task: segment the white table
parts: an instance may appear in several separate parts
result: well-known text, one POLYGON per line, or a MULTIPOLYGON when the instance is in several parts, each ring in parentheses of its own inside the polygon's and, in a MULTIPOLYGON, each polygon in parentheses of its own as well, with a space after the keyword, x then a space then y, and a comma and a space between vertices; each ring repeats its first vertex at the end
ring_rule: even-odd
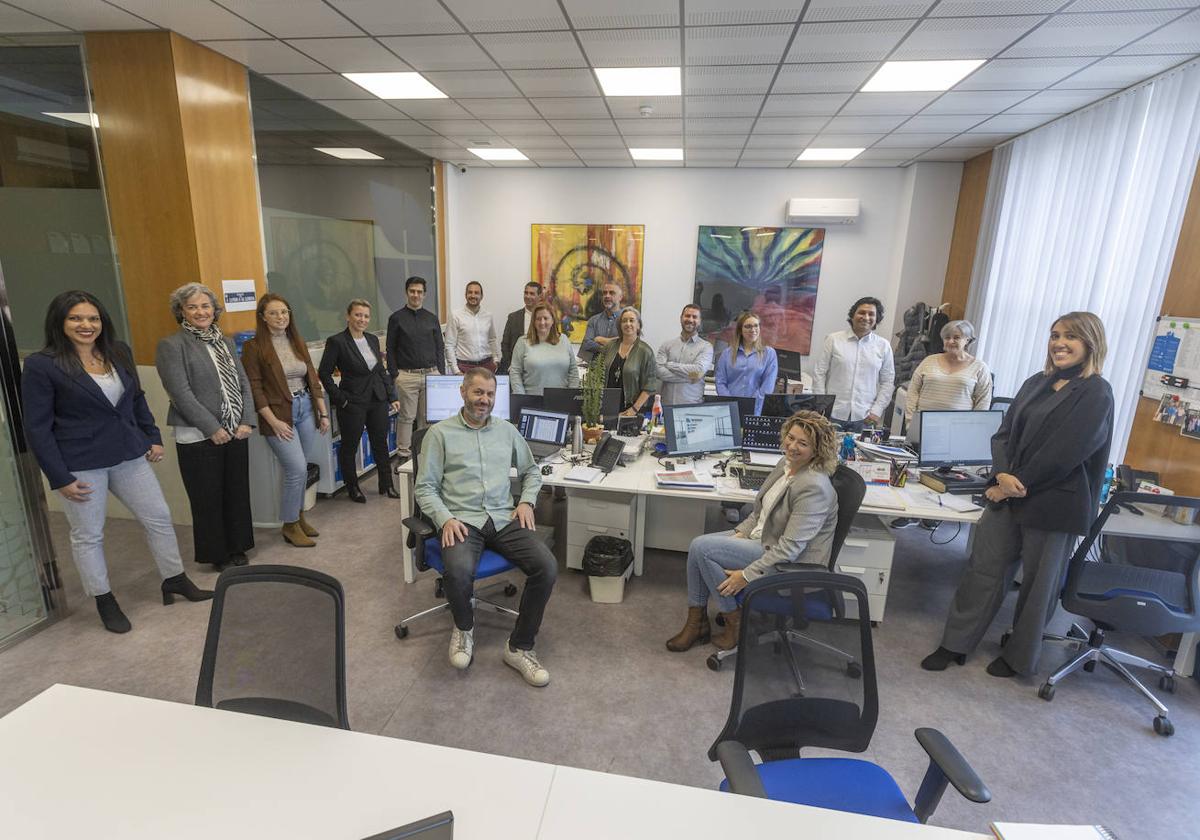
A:
POLYGON ((0 810, 3 836, 23 840, 72 840, 95 837, 129 840, 262 840, 355 840, 446 810, 454 811, 456 839, 568 840, 686 837, 690 840, 727 840, 753 826, 755 835, 836 837, 840 840, 986 840, 985 836, 431 745, 57 684, 0 720, 0 810))

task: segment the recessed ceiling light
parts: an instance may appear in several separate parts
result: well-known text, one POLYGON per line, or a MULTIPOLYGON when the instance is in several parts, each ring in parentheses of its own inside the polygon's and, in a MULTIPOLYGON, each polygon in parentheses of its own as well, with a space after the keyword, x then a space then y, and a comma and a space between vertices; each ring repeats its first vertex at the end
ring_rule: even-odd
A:
POLYGON ((482 159, 492 161, 527 161, 528 157, 515 148, 468 148, 469 152, 482 159))
POLYGON ((864 151, 864 148, 808 148, 796 160, 801 161, 846 161, 854 158, 864 151))
POLYGON ((683 148, 630 148, 629 151, 634 160, 661 161, 680 161, 684 160, 683 148))
POLYGON ((87 126, 99 127, 99 122, 98 116, 94 113, 85 113, 43 112, 43 115, 87 126))
POLYGON ((447 98, 447 95, 438 89, 417 72, 372 72, 368 73, 343 73, 344 77, 364 88, 382 99, 436 99, 447 98))
POLYGON ((971 60, 890 61, 884 64, 860 90, 864 92, 914 92, 947 90, 984 63, 984 59, 971 60))
POLYGON ((316 151, 341 159, 352 160, 383 160, 382 156, 360 148, 346 147, 314 147, 316 151))
POLYGON ((644 68, 596 68, 595 72, 605 96, 681 96, 681 86, 680 67, 646 67, 644 68))

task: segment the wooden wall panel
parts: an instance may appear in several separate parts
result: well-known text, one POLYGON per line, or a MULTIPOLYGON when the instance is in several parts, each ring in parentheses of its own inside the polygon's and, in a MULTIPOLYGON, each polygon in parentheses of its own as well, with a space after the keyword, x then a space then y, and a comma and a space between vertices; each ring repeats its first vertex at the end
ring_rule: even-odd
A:
POLYGON ((445 185, 445 162, 435 159, 432 165, 435 202, 434 206, 435 218, 435 245, 439 299, 443 322, 448 321, 452 310, 452 304, 448 299, 449 277, 449 267, 447 253, 446 224, 447 203, 445 185))
POLYGON ((969 160, 964 165, 942 297, 941 301, 951 303, 949 314, 951 318, 962 318, 965 312, 987 189, 993 152, 989 151, 969 160))

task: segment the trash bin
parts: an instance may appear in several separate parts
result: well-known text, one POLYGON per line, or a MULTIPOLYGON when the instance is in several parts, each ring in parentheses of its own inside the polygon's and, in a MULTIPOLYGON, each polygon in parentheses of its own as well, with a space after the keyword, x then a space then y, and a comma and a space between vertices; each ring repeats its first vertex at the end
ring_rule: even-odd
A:
POLYGON ((633 557, 631 543, 623 538, 607 536, 591 537, 585 547, 582 563, 584 572, 588 575, 590 592, 593 602, 602 603, 620 603, 623 599, 625 581, 631 576, 633 557))
POLYGON ((310 510, 315 506, 317 495, 316 484, 318 483, 320 474, 319 465, 311 463, 307 463, 306 488, 302 507, 304 511, 310 510))

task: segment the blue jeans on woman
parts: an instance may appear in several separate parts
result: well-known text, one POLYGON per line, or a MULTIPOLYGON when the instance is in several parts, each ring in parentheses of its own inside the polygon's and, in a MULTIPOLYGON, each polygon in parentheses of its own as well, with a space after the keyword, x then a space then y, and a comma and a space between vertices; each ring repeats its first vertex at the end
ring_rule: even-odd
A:
POLYGON ((715 596, 719 611, 725 613, 735 612, 738 606, 735 598, 723 596, 717 593, 717 589, 727 576, 724 571, 744 569, 763 555, 764 549, 760 541, 733 536, 734 530, 702 535, 692 540, 689 546, 687 564, 689 606, 706 606, 710 596, 715 596))
POLYGON ((301 512, 306 486, 307 468, 310 458, 316 463, 319 450, 319 437, 310 396, 306 393, 292 400, 292 422, 294 433, 291 440, 284 440, 276 434, 265 438, 277 458, 284 473, 280 503, 280 518, 283 523, 297 522, 301 512))

